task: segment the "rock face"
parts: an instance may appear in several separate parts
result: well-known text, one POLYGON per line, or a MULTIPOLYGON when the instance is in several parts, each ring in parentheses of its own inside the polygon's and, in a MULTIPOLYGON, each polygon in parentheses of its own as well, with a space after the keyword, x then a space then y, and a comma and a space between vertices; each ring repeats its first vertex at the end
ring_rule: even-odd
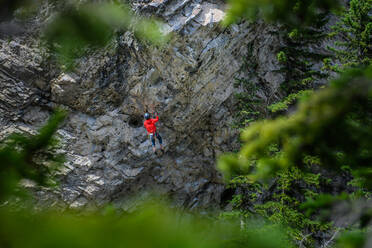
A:
POLYGON ((60 152, 66 154, 67 161, 62 172, 60 189, 54 192, 39 191, 40 198, 50 199, 52 195, 61 200, 69 207, 99 206, 112 201, 120 206, 132 196, 144 191, 159 192, 170 196, 176 204, 189 208, 204 208, 218 206, 224 188, 221 177, 215 169, 215 162, 218 155, 238 148, 238 132, 230 126, 234 119, 234 78, 244 76, 241 68, 245 59, 248 44, 253 44, 253 54, 257 63, 257 74, 270 93, 275 93, 284 77, 277 72, 280 67, 276 59, 277 47, 280 42, 274 27, 259 23, 234 25, 228 28, 222 28, 217 23, 223 18, 225 6, 222 1, 182 0, 167 1, 155 0, 151 2, 132 2, 133 8, 144 15, 156 15, 165 22, 164 31, 173 35, 171 41, 164 47, 159 48, 141 44, 128 32, 117 38, 110 47, 82 59, 74 73, 66 74, 50 69, 42 59, 40 50, 33 48, 32 38, 25 35, 8 40, 0 40, 0 112, 1 136, 16 130, 34 130, 45 122, 53 107, 62 105, 69 110, 69 116, 58 133, 61 140, 60 152), (150 142, 143 127, 143 115, 145 111, 158 111, 160 119, 158 128, 167 149, 163 156, 158 157, 152 153, 150 142))

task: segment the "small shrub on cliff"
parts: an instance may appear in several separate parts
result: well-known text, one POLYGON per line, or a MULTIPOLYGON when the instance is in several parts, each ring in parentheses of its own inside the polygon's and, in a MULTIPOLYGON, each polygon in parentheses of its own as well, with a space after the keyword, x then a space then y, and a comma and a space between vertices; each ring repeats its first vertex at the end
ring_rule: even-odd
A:
POLYGON ((287 110, 290 105, 295 103, 296 100, 306 97, 310 96, 313 92, 312 90, 305 90, 295 93, 291 94, 286 97, 281 101, 273 104, 268 107, 269 110, 274 113, 287 110))
POLYGON ((287 57, 284 51, 280 51, 277 55, 277 59, 280 63, 284 63, 287 62, 287 57))
POLYGON ((294 29, 290 32, 288 33, 288 37, 293 40, 295 41, 299 39, 300 37, 299 30, 296 28, 294 29))

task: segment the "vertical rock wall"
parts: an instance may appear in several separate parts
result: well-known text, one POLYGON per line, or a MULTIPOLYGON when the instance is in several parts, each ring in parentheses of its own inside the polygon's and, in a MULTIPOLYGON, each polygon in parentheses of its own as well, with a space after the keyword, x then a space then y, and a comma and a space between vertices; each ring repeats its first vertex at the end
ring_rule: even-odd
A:
POLYGON ((215 169, 215 162, 218 155, 238 148, 238 130, 231 128, 234 118, 234 94, 239 90, 234 88, 235 77, 244 77, 242 66, 247 55, 247 44, 253 44, 253 55, 257 63, 257 74, 270 93, 275 93, 285 78, 277 71, 280 67, 276 59, 277 48, 280 43, 276 28, 258 23, 253 24, 245 23, 224 28, 217 24, 224 16, 225 3, 217 1, 165 0, 148 2, 132 2, 133 9, 142 14, 156 16, 165 22, 164 31, 172 34, 172 38, 166 46, 160 48, 140 43, 128 32, 120 36, 105 49, 82 59, 75 73, 64 74, 44 63, 39 49, 33 47, 33 37, 28 34, 10 40, 0 39, 0 114, 1 136, 16 130, 31 132, 44 123, 53 107, 62 105, 69 110, 70 114, 64 125, 58 132, 61 142, 60 152, 66 154, 67 161, 61 175, 61 188, 54 192, 38 191, 39 199, 60 199, 69 207, 99 206, 111 202, 120 205, 132 196, 144 191, 157 191, 170 196, 176 204, 191 208, 204 208, 218 206, 224 188, 221 177, 215 169), (166 153, 159 158, 152 153, 150 142, 142 125, 144 111, 159 111, 160 118, 158 129, 164 140, 166 153))

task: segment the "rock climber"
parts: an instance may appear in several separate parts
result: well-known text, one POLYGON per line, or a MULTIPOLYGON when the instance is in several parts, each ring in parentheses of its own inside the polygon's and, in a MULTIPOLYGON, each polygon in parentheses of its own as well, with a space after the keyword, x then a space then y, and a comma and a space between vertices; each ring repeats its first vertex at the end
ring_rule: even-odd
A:
POLYGON ((156 130, 156 126, 155 124, 159 119, 159 117, 156 113, 156 117, 155 119, 151 119, 149 113, 145 113, 144 118, 145 118, 144 125, 148 133, 150 139, 152 143, 153 151, 155 154, 156 152, 155 137, 158 139, 160 146, 161 151, 164 152, 164 149, 162 143, 162 138, 156 130))

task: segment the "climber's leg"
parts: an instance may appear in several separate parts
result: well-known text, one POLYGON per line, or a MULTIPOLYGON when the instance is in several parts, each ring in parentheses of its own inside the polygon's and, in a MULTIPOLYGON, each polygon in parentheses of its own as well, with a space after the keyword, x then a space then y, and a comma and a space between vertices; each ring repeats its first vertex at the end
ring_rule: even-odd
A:
POLYGON ((161 150, 164 150, 162 143, 162 138, 159 134, 159 133, 156 132, 156 137, 159 141, 160 146, 161 150))
POLYGON ((155 134, 157 139, 159 140, 160 145, 162 145, 162 138, 159 134, 159 133, 156 132, 155 134))
POLYGON ((150 139, 152 143, 153 152, 156 152, 155 137, 156 136, 152 133, 150 134, 149 135, 150 139))

